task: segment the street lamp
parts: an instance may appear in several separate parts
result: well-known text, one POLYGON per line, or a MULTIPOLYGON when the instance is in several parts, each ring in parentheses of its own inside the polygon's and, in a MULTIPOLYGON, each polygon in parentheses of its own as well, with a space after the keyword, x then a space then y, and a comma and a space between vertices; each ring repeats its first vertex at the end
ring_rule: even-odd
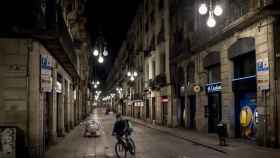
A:
POLYGON ((130 81, 134 81, 135 79, 138 75, 139 74, 135 71, 128 71, 127 75, 130 79, 130 81))
POLYGON ((105 41, 105 40, 101 34, 100 32, 100 35, 97 37, 95 45, 95 49, 93 51, 93 56, 98 57, 98 61, 99 63, 103 63, 104 61, 104 57, 108 56, 108 53, 109 55, 106 45, 108 44, 105 41))
MULTIPOLYGON (((212 0, 210 0, 209 11, 209 16, 207 20, 207 26, 211 28, 215 27, 216 25, 216 21, 214 17, 214 15, 217 16, 221 16, 223 12, 223 10, 221 6, 216 4, 213 10, 212 0)), ((202 3, 199 8, 198 10, 201 15, 203 15, 207 14, 208 10, 206 3, 202 3)))
POLYGON ((99 87, 98 86, 100 85, 100 82, 98 81, 92 81, 92 85, 93 85, 95 89, 99 87))

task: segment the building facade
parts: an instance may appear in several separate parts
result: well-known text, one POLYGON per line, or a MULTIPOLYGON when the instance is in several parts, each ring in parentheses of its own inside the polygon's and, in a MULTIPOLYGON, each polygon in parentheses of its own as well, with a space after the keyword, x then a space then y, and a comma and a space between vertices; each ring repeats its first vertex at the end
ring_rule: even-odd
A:
MULTIPOLYGON (((16 130, 17 135, 16 140, 16 153, 17 157, 43 157, 44 153, 52 145, 57 143, 58 137, 63 137, 72 129, 87 115, 90 109, 86 106, 88 70, 87 58, 88 51, 86 31, 84 26, 86 21, 82 14, 82 9, 85 1, 68 0, 70 1, 38 1, 38 3, 31 2, 26 4, 35 7, 30 10, 25 10, 25 14, 17 15, 24 20, 15 22, 6 20, 1 28, 0 45, 0 69, 1 73, 0 78, 0 123, 1 129, 11 128, 16 130), (33 14, 40 15, 40 17, 33 18, 33 14)), ((3 6, 12 10, 14 5, 3 6)))
POLYGON ((207 133, 217 133, 217 124, 225 122, 229 136, 251 140, 260 145, 275 147, 279 144, 279 98, 278 81, 279 67, 278 63, 279 27, 279 17, 277 12, 279 4, 278 0, 264 1, 249 0, 243 1, 235 0, 217 1, 224 10, 220 17, 215 17, 217 22, 214 28, 207 27, 206 23, 208 16, 199 14, 198 9, 202 1, 166 0, 158 0, 152 1, 144 0, 140 7, 141 12, 137 13, 129 31, 127 39, 120 50, 120 55, 116 60, 115 66, 122 65, 122 69, 114 70, 108 81, 114 78, 117 84, 110 87, 118 86, 123 88, 123 104, 118 104, 123 114, 142 119, 148 122, 166 126, 181 127, 207 133), (132 63, 140 73, 135 82, 130 83, 126 75, 127 71, 126 67, 132 63), (138 47, 139 40, 142 40, 143 47, 138 47), (139 27, 143 31, 138 31, 139 27), (141 103, 136 102, 141 99, 141 103))
POLYGON ((227 124, 228 132, 230 137, 239 137, 256 141, 259 145, 276 146, 279 144, 279 130, 277 129, 279 125, 279 106, 276 102, 275 73, 275 53, 276 46, 275 39, 279 35, 275 31, 278 27, 278 17, 273 14, 275 8, 272 6, 277 6, 278 1, 256 1, 224 1, 221 5, 226 10, 222 16, 217 18, 217 27, 208 29, 206 23, 207 17, 198 14, 198 8, 201 2, 195 1, 186 2, 182 1, 176 1, 173 5, 173 16, 178 17, 171 20, 172 26, 172 36, 173 40, 172 49, 173 55, 172 60, 173 74, 183 74, 174 77, 175 87, 177 93, 174 97, 177 101, 177 118, 179 125, 189 128, 210 133, 217 133, 217 124, 222 122, 227 124))

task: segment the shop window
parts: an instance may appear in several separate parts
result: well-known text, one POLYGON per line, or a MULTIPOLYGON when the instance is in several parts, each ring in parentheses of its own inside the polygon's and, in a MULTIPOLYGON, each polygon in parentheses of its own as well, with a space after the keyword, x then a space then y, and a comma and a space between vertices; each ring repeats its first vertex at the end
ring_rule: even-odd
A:
POLYGON ((221 80, 221 70, 220 65, 214 65, 216 66, 212 66, 208 68, 208 83, 213 83, 220 82, 221 80))
POLYGON ((255 75, 256 73, 256 62, 255 53, 253 52, 235 58, 234 61, 234 77, 235 79, 238 78, 246 77, 255 75))

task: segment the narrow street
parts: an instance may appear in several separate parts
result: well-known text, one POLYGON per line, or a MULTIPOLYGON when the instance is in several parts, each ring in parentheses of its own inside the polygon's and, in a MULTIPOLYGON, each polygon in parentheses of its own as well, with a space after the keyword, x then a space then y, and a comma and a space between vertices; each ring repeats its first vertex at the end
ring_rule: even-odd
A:
MULTIPOLYGON (((135 141, 137 154, 136 155, 137 158, 199 158, 207 156, 208 158, 228 157, 223 153, 221 153, 214 150, 203 147, 181 139, 150 128, 145 127, 134 123, 134 131, 132 136, 135 141)), ((83 126, 81 125, 74 130, 61 142, 57 145, 51 148, 46 154, 46 158, 69 158, 98 157, 111 157, 114 153, 114 149, 115 139, 111 135, 112 128, 114 120, 114 115, 104 115, 104 110, 98 109, 90 116, 100 120, 103 126, 103 133, 101 137, 97 137, 87 138, 83 137, 83 126)))

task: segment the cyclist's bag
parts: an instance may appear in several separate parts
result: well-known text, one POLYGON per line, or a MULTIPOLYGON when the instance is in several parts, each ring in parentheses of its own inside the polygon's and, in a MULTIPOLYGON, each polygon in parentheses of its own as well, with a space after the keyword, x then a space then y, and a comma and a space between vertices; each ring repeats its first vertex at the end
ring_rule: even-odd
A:
POLYGON ((128 130, 129 134, 131 134, 133 130, 132 124, 130 120, 127 119, 126 122, 127 132, 128 130))

